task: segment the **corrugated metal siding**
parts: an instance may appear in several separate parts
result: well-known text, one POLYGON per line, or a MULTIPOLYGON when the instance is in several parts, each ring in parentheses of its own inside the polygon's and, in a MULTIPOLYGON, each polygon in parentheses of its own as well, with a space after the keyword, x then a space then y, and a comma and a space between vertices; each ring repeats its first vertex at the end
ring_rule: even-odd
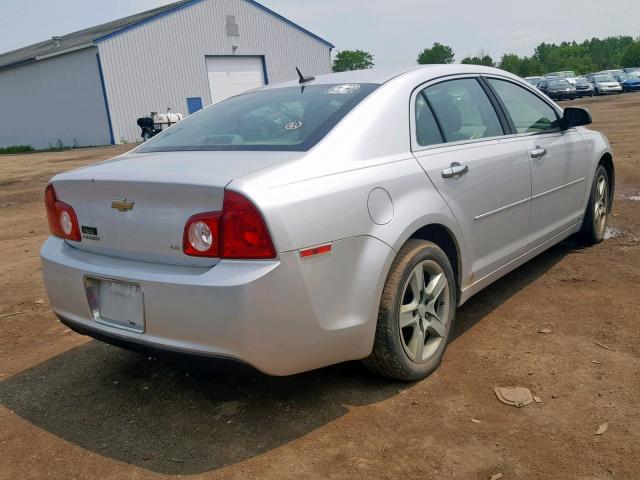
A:
POLYGON ((36 148, 45 148, 56 145, 58 141, 69 146, 76 144, 82 146, 110 144, 110 137, 106 109, 99 76, 96 56, 97 48, 93 47, 87 49, 44 60, 17 68, 0 71, 0 147, 23 144, 28 144, 36 148))
POLYGON ((232 44, 238 45, 235 55, 265 55, 269 83, 276 83, 295 78, 294 66, 299 66, 305 74, 322 74, 331 72, 330 48, 326 45, 244 0, 206 0, 107 39, 99 44, 116 141, 138 141, 141 135, 135 119, 152 111, 164 111, 169 107, 173 111, 187 114, 187 97, 202 97, 206 106, 211 102, 205 59, 209 55, 233 55, 232 44), (226 15, 235 15, 241 36, 228 37, 226 33, 226 15))

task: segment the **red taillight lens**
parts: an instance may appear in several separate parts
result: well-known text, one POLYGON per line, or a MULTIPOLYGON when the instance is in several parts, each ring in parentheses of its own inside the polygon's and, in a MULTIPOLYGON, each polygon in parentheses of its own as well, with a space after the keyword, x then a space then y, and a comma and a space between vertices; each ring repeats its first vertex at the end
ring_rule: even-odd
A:
POLYGON ((276 258, 275 250, 265 223, 260 214, 250 201, 240 194, 225 190, 222 212, 212 212, 195 215, 187 221, 183 235, 183 250, 185 254, 192 256, 217 257, 229 259, 261 259, 276 258))
POLYGON ((216 257, 220 256, 220 224, 221 212, 209 212, 192 216, 186 223, 183 238, 183 250, 185 254, 193 256, 216 257))
POLYGON ((81 241, 81 236, 76 215, 72 207, 67 204, 57 200, 53 185, 49 184, 46 188, 45 193, 45 203, 50 230, 52 234, 61 238, 76 241, 81 241))
POLYGON ((261 215, 249 200, 237 193, 230 191, 225 191, 222 219, 222 257, 230 259, 266 259, 275 257, 275 250, 267 228, 261 215))

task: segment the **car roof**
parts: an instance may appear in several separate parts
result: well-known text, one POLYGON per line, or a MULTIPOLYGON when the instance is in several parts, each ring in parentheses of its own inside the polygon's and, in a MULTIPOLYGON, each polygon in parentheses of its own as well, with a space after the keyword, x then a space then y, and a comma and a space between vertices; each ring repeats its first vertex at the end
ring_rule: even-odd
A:
MULTIPOLYGON (((437 78, 442 76, 460 74, 489 74, 491 73, 516 77, 506 71, 495 68, 476 65, 456 64, 435 64, 433 65, 415 65, 402 67, 386 68, 376 68, 334 73, 316 76, 314 80, 305 83, 302 85, 320 85, 354 83, 362 83, 383 84, 397 77, 410 73, 418 74, 426 80, 430 78, 437 78)), ((263 89, 281 88, 295 86, 300 86, 300 83, 296 80, 267 86, 263 89)), ((310 75, 303 71, 303 75, 310 75)))

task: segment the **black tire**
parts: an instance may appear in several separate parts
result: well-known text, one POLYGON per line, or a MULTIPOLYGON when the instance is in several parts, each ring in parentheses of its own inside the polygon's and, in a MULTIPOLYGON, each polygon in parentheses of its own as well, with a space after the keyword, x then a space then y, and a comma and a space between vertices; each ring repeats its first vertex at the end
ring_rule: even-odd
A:
POLYGON ((610 187, 610 180, 607 171, 601 163, 596 169, 590 192, 589 200, 586 209, 581 229, 578 235, 579 240, 586 245, 593 245, 602 242, 604 239, 608 217, 611 208, 610 187), (605 207, 606 213, 603 224, 598 223, 598 219, 595 213, 596 205, 599 200, 598 185, 603 177, 605 181, 605 195, 606 203, 605 207))
MULTIPOLYGON (((457 304, 456 282, 450 262, 443 250, 434 243, 422 240, 410 239, 399 251, 390 269, 381 299, 372 354, 363 361, 368 368, 378 374, 402 381, 416 381, 424 378, 436 370, 441 363, 452 334, 457 304), (423 349, 431 345, 430 350, 424 351, 425 358, 420 362, 413 361, 407 352, 407 327, 400 329, 400 307, 407 294, 406 288, 410 288, 408 284, 419 264, 423 267, 419 269, 424 275, 427 267, 432 268, 439 266, 441 270, 437 275, 444 274, 447 283, 435 304, 441 311, 440 318, 446 316, 446 322, 438 323, 444 332, 440 336, 429 332, 424 335, 423 349)), ((420 328, 423 333, 425 323, 417 323, 415 328, 420 328)), ((417 318, 428 315, 416 309, 417 318)))

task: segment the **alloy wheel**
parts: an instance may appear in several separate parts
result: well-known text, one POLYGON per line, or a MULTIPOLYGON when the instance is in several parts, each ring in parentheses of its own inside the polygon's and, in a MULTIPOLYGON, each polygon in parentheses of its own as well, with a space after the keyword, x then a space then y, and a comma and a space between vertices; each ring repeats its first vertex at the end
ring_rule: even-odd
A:
POLYGON ((604 175, 600 175, 597 181, 596 188, 596 199, 594 203, 594 224, 597 235, 599 237, 603 236, 606 225, 608 210, 608 195, 607 180, 604 175))
POLYGON ((406 280, 403 291, 399 314, 399 327, 401 343, 406 354, 413 362, 420 363, 428 361, 444 340, 450 314, 449 285, 445 274, 441 266, 433 260, 425 260, 416 265, 406 280))

